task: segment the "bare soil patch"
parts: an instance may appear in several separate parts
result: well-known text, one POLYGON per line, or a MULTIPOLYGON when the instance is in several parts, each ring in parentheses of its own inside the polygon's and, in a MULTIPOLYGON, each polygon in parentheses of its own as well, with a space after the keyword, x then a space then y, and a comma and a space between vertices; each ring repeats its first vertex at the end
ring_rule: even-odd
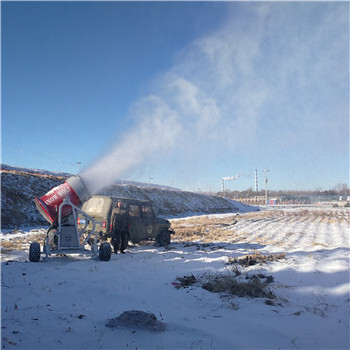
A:
POLYGON ((155 333, 163 332, 167 330, 166 324, 158 320, 156 316, 153 313, 136 310, 124 311, 120 316, 108 320, 105 327, 114 328, 127 328, 144 330, 149 331, 155 333))
POLYGON ((273 277, 262 274, 254 275, 246 275, 244 279, 237 279, 237 274, 232 272, 226 273, 221 273, 213 274, 209 272, 197 277, 196 278, 193 274, 175 278, 177 282, 173 283, 176 288, 186 288, 192 286, 199 286, 208 291, 214 293, 226 293, 240 297, 261 298, 276 299, 275 294, 267 287, 274 281, 273 277))
POLYGON ((258 252, 253 253, 255 254, 246 255, 242 257, 237 258, 235 257, 230 257, 228 262, 227 264, 229 265, 238 264, 242 266, 250 266, 258 264, 265 264, 268 262, 281 260, 286 258, 286 253, 265 255, 258 252))

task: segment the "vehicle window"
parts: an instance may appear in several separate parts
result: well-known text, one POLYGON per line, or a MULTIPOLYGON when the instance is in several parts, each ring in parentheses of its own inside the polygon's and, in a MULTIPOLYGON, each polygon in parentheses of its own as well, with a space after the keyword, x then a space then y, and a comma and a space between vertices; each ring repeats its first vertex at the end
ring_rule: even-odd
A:
POLYGON ((86 210, 87 212, 99 214, 102 213, 104 203, 104 199, 102 198, 91 198, 88 202, 86 208, 86 210))
POLYGON ((139 207, 138 205, 129 205, 129 215, 134 217, 138 217, 140 216, 140 212, 139 207))
POLYGON ((144 218, 145 217, 152 217, 152 210, 150 206, 142 206, 142 210, 144 218))

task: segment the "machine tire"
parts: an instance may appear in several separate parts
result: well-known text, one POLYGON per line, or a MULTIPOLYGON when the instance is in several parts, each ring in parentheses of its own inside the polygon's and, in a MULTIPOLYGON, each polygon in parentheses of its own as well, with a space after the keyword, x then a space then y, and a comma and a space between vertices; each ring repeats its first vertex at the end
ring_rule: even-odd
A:
POLYGON ((111 255, 112 251, 111 246, 108 242, 105 242, 100 245, 99 256, 101 261, 109 261, 111 259, 111 255))
POLYGON ((167 247, 169 245, 170 241, 170 235, 169 231, 165 230, 162 230, 157 237, 157 243, 159 246, 163 246, 167 247))
POLYGON ((40 260, 40 244, 36 242, 34 242, 30 244, 29 253, 29 261, 32 262, 39 262, 40 260))

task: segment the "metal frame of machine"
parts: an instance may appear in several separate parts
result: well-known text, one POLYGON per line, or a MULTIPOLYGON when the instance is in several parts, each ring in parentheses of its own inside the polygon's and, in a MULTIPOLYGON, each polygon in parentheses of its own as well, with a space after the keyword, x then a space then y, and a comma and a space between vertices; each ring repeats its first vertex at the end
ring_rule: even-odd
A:
MULTIPOLYGON (((86 253, 87 252, 91 253, 92 252, 95 257, 99 253, 100 259, 106 261, 110 260, 111 254, 111 248, 109 243, 101 243, 99 251, 97 244, 97 236, 95 233, 95 228, 98 223, 96 220, 71 202, 70 198, 66 196, 58 209, 58 224, 56 229, 53 228, 53 225, 48 229, 44 244, 42 253, 45 254, 45 258, 52 254, 86 253), (71 209, 72 221, 68 223, 62 223, 64 217, 62 214, 62 210, 64 206, 70 206, 72 210, 71 209), (83 228, 80 231, 77 224, 78 214, 84 216, 87 220, 83 228), (57 238, 57 243, 56 241, 57 249, 52 247, 52 242, 50 242, 50 231, 55 230, 54 234, 57 238), (89 251, 85 247, 93 234, 94 236, 94 242, 89 251), (92 230, 85 234, 89 221, 93 224, 92 230)), ((33 262, 39 262, 41 253, 39 243, 34 242, 30 244, 29 256, 29 260, 33 262)))

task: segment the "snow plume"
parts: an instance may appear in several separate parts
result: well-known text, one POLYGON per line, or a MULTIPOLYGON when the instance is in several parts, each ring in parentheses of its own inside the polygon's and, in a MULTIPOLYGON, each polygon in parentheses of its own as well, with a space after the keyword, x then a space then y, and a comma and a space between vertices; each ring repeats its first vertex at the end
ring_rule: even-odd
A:
POLYGON ((194 42, 180 53, 175 66, 152 83, 153 93, 137 102, 131 107, 130 117, 136 123, 107 154, 80 174, 91 193, 97 192, 118 178, 130 175, 132 171, 145 165, 150 166, 166 155, 176 162, 187 161, 197 168, 205 159, 206 165, 224 144, 226 149, 234 148, 244 139, 248 138, 254 130, 259 110, 265 98, 264 83, 253 78, 249 68, 257 50, 256 36, 252 35, 248 38, 242 29, 240 33, 228 26, 207 37, 194 42), (245 75, 244 84, 237 76, 245 75))
POLYGON ((91 166, 82 172, 80 175, 85 185, 91 194, 96 193, 105 187, 112 184, 118 177, 126 174, 131 170, 147 161, 152 156, 154 160, 174 144, 174 139, 181 129, 181 125, 177 122, 177 115, 173 112, 156 96, 150 96, 142 102, 144 103, 148 112, 139 116, 138 123, 127 133, 123 137, 108 153, 91 166))
POLYGON ((129 118, 133 120, 134 126, 122 136, 115 137, 119 140, 109 153, 81 173, 83 180, 93 194, 118 178, 129 176, 137 170, 156 166, 161 159, 177 169, 202 170, 209 168, 213 159, 224 152, 231 157, 239 152, 240 158, 249 155, 256 158, 267 138, 274 138, 273 146, 269 147, 268 152, 279 152, 284 156, 293 139, 297 145, 304 143, 310 125, 316 126, 327 121, 322 105, 323 101, 329 101, 328 95, 337 99, 340 95, 333 91, 338 85, 332 80, 324 89, 317 89, 334 76, 339 78, 342 66, 331 74, 327 67, 335 67, 341 54, 348 55, 343 49, 344 36, 338 39, 347 23, 344 19, 339 25, 328 14, 327 6, 318 9, 318 19, 310 33, 306 24, 313 15, 314 5, 270 3, 234 7, 236 12, 229 14, 227 23, 215 32, 193 42, 179 53, 173 67, 152 82, 149 95, 137 101, 130 110, 129 118), (240 11, 244 11, 243 18, 250 17, 249 22, 240 20, 240 11), (307 113, 300 113, 300 106, 307 106, 307 113), (333 55, 322 55, 327 52, 333 55))

